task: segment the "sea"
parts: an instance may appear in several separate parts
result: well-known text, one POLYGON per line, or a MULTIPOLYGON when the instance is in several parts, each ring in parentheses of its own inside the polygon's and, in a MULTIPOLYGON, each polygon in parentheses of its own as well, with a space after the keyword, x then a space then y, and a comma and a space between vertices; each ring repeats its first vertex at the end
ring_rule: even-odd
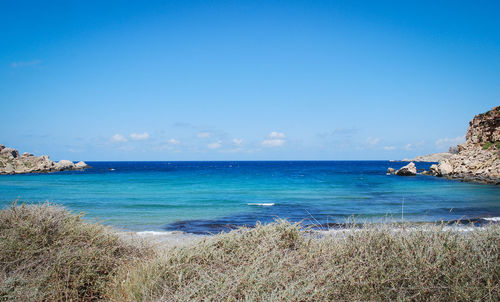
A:
MULTIPOLYGON (((206 161, 163 162, 87 162, 93 167, 84 171, 73 171, 44 174, 0 175, 0 207, 5 208, 14 203, 50 203, 62 205, 74 213, 85 213, 85 218, 128 231, 179 231, 196 234, 211 234, 241 226, 253 226, 258 223, 266 223, 281 219, 300 223, 307 227, 320 228, 339 227, 353 223, 416 222, 491 221, 498 221, 500 216, 500 186, 463 182, 430 176, 421 175, 406 177, 385 174, 388 167, 401 168, 406 162, 373 161, 206 161)), ((418 169, 428 169, 432 163, 416 163, 418 169)))

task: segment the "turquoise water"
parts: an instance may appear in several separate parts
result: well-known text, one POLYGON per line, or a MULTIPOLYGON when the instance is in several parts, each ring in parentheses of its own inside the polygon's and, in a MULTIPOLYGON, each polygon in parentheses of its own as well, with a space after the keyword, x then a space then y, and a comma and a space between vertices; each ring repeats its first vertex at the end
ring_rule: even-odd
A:
MULTIPOLYGON (((279 217, 295 221, 313 222, 323 224, 344 223, 353 215, 357 221, 399 219, 403 210, 405 220, 418 221, 436 221, 500 216, 500 186, 466 183, 428 176, 402 177, 384 174, 389 166, 398 168, 405 164, 382 161, 280 161, 276 162, 89 162, 93 168, 84 171, 23 175, 0 175, 0 206, 6 207, 15 199, 25 202, 51 202, 61 204, 76 212, 86 212, 89 219, 96 219, 106 224, 130 230, 179 230, 198 233, 219 231, 229 225, 253 225, 258 221, 267 222, 279 217)), ((428 168, 431 163, 417 163, 417 168, 428 168)))

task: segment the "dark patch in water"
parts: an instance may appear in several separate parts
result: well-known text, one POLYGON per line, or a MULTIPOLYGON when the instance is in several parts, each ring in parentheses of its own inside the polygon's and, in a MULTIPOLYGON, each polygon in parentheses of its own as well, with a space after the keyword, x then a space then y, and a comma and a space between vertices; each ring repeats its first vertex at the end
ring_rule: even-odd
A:
MULTIPOLYGON (((235 217, 229 217, 216 220, 185 220, 166 225, 163 229, 170 231, 181 231, 186 233, 201 234, 216 234, 222 232, 227 232, 242 227, 248 227, 253 228, 258 222, 263 224, 273 222, 277 218, 273 216, 265 217, 256 222, 256 217, 252 215, 239 215, 236 220, 235 217)), ((300 221, 300 224, 303 229, 321 230, 354 228, 362 228, 368 223, 357 223, 353 224, 352 222, 340 223, 335 222, 319 223, 314 218, 306 218, 300 221)), ((470 218, 472 219, 453 220, 434 222, 408 222, 412 225, 422 225, 427 224, 453 226, 462 226, 479 227, 499 223, 496 221, 492 221, 481 218, 470 218)), ((396 220, 394 223, 399 224, 396 220)))

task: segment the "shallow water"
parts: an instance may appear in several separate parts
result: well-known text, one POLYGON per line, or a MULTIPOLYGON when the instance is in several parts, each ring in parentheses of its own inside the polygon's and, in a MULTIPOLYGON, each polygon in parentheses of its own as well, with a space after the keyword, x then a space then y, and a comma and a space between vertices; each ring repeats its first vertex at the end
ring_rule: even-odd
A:
MULTIPOLYGON (((14 175, 0 175, 0 206, 7 206, 18 197, 21 202, 39 202, 48 201, 64 205, 75 212, 87 212, 87 217, 111 225, 129 230, 180 230, 193 233, 216 232, 226 229, 228 225, 254 225, 257 221, 266 222, 279 218, 318 224, 344 223, 353 218, 358 221, 400 220, 403 212, 404 220, 413 221, 437 221, 500 216, 500 186, 467 183, 428 176, 402 177, 385 174, 388 167, 399 168, 406 163, 379 161, 286 161, 260 162, 88 162, 94 168, 84 171, 64 172, 48 174, 14 175)), ((417 163, 417 169, 428 168, 431 163, 417 163)))

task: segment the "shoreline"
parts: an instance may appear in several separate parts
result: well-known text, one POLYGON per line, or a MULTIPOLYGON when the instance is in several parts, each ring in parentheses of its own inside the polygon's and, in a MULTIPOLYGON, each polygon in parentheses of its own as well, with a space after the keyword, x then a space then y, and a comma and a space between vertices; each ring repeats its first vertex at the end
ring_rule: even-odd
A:
MULTIPOLYGON (((462 232, 466 232, 478 230, 482 230, 488 226, 500 223, 500 217, 484 217, 468 220, 456 220, 432 222, 389 222, 349 224, 351 223, 339 224, 329 224, 329 228, 324 228, 308 229, 307 226, 303 227, 298 224, 301 230, 310 237, 319 239, 330 236, 341 236, 352 232, 365 230, 372 228, 385 227, 389 226, 392 231, 411 230, 415 231, 424 230, 428 230, 442 226, 444 231, 451 230, 462 232)), ((232 231, 237 231, 243 229, 251 230, 256 228, 256 225, 252 226, 248 226, 235 228, 217 233, 205 234, 199 234, 180 231, 129 231, 113 229, 113 232, 123 238, 133 240, 144 240, 161 248, 184 247, 196 244, 208 239, 214 238, 222 234, 227 234, 232 231)))

